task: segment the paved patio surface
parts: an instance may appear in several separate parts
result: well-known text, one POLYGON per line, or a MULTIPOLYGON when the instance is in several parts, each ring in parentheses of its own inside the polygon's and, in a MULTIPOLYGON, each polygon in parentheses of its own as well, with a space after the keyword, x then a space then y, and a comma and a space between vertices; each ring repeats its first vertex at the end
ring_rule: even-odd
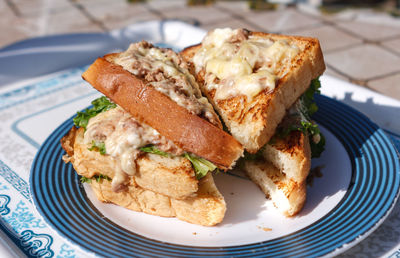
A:
POLYGON ((188 7, 185 0, 166 1, 162 0, 150 0, 145 3, 130 4, 124 0, 0 0, 0 47, 31 37, 54 34, 78 32, 99 32, 120 28, 136 22, 157 19, 179 19, 201 27, 208 30, 217 27, 243 27, 253 30, 318 37, 321 42, 327 65, 327 74, 361 85, 394 98, 400 99, 400 18, 395 18, 383 12, 378 12, 368 9, 347 10, 334 14, 322 14, 315 9, 302 5, 295 7, 281 7, 274 11, 253 11, 249 9, 247 3, 242 1, 230 2, 218 2, 214 5, 197 7, 188 7))

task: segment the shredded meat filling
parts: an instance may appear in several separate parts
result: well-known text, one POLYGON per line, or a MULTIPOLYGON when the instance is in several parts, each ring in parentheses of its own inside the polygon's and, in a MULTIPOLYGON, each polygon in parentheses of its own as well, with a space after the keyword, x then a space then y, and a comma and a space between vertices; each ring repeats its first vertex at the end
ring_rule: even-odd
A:
POLYGON ((95 141, 104 142, 106 150, 106 155, 110 155, 116 161, 117 165, 112 182, 112 187, 113 191, 120 191, 124 189, 124 184, 129 180, 129 176, 133 176, 136 172, 136 161, 139 157, 141 153, 140 148, 147 145, 153 145, 162 151, 177 155, 181 155, 185 152, 172 142, 161 135, 155 130, 149 126, 138 122, 127 112, 118 106, 115 108, 102 113, 90 119, 84 137, 84 142, 89 146, 95 141))
POLYGON ((221 127, 220 122, 211 105, 202 95, 199 87, 193 76, 189 72, 188 64, 177 54, 173 50, 158 48, 147 42, 144 41, 131 45, 127 51, 122 54, 122 57, 115 62, 140 78, 144 80, 159 91, 167 95, 179 105, 185 108, 191 113, 204 118, 216 126, 221 127))

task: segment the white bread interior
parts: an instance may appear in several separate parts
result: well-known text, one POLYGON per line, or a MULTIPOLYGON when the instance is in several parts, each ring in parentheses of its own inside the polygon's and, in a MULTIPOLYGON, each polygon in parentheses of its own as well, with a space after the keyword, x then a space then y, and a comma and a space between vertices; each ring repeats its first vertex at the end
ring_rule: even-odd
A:
POLYGON ((244 161, 244 170, 251 180, 257 184, 267 197, 271 199, 277 209, 286 216, 295 216, 302 208, 306 199, 306 181, 300 182, 296 182, 288 178, 269 162, 261 160, 262 161, 244 161))
POLYGON ((297 182, 303 182, 307 177, 309 173, 311 166, 311 152, 309 140, 309 137, 305 135, 299 131, 294 131, 283 139, 277 138, 273 144, 266 144, 262 151, 262 154, 265 160, 271 163, 289 178, 297 182))

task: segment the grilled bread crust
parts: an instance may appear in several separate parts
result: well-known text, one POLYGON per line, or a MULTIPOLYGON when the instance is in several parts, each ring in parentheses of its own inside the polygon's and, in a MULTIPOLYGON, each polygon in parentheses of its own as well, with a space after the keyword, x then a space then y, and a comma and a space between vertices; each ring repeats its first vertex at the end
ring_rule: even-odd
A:
MULTIPOLYGON (((92 179, 90 184, 98 199, 103 202, 113 203, 132 210, 165 217, 176 217, 187 222, 207 226, 212 226, 221 222, 225 214, 226 206, 224 199, 216 187, 210 173, 198 181, 195 177, 193 169, 189 161, 183 158, 168 158, 153 154, 145 154, 137 160, 137 174, 131 177, 124 190, 119 192, 112 191, 110 181, 102 179, 98 182, 92 179)), ((61 140, 61 144, 69 157, 67 161, 71 162, 78 174, 89 178, 100 174, 113 178, 114 174, 115 162, 109 155, 102 155, 95 151, 89 151, 87 145, 83 144, 83 128, 76 129, 74 126, 61 140)))
MULTIPOLYGON (((275 40, 280 40, 284 39, 292 41, 303 50, 293 60, 290 64, 286 64, 289 72, 277 81, 275 89, 270 93, 266 90, 260 93, 250 102, 245 101, 246 96, 237 96, 223 100, 214 101, 215 90, 208 91, 204 84, 204 69, 196 74, 196 78, 199 82, 201 90, 207 97, 222 118, 231 133, 245 148, 249 153, 255 153, 268 142, 275 132, 277 126, 281 121, 289 107, 306 91, 310 84, 311 80, 316 78, 322 74, 325 69, 325 64, 318 39, 305 37, 279 35, 259 32, 249 32, 253 36, 275 40)), ((188 63, 193 67, 192 58, 201 47, 201 44, 184 49, 181 54, 188 63)))
POLYGON ((262 154, 265 160, 271 163, 289 178, 297 182, 301 182, 305 181, 309 173, 311 166, 311 150, 308 136, 299 131, 292 131, 287 137, 283 138, 277 138, 273 144, 266 144, 262 154))
POLYGON ((260 161, 245 161, 244 168, 246 173, 251 180, 257 184, 267 197, 271 199, 277 209, 286 216, 294 216, 300 212, 306 200, 306 181, 296 182, 286 176, 273 165, 267 161, 262 160, 260 161))
POLYGON ((231 168, 237 159, 243 155, 243 148, 240 143, 227 133, 196 115, 192 114, 165 95, 121 67, 107 60, 112 60, 112 55, 108 55, 107 58, 98 58, 88 69, 82 76, 87 81, 94 87, 130 113, 139 121, 144 123, 150 126, 184 150, 195 154, 212 162, 220 168, 225 170, 231 168))
POLYGON ((255 162, 245 161, 245 169, 246 173, 253 182, 257 184, 267 197, 269 197, 280 212, 287 216, 293 216, 300 212, 306 200, 306 180, 311 167, 311 152, 308 136, 299 131, 294 131, 284 138, 277 138, 273 144, 266 144, 262 152, 263 159, 255 162))

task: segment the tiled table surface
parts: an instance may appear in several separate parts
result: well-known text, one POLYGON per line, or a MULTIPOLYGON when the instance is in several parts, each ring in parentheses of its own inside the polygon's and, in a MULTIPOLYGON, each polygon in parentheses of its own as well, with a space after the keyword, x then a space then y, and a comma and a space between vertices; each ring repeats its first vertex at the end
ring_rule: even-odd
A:
POLYGON ((120 28, 139 21, 159 19, 180 19, 207 29, 218 27, 243 27, 254 30, 312 36, 320 38, 327 65, 326 73, 363 86, 392 97, 400 99, 400 18, 395 18, 383 12, 376 12, 371 9, 346 10, 335 14, 324 15, 314 9, 305 6, 291 7, 282 7, 274 11, 255 11, 249 10, 246 1, 220 2, 210 6, 188 7, 185 0, 149 0, 145 3, 130 4, 124 0, 0 0, 0 47, 31 37, 54 34, 80 32, 99 32, 120 28))
POLYGON ((284 8, 274 11, 255 12, 248 9, 246 2, 219 2, 215 5, 204 7, 187 7, 184 0, 149 0, 145 3, 139 4, 130 4, 125 0, 0 0, 0 48, 21 40, 38 36, 67 33, 86 32, 100 32, 121 28, 139 21, 169 19, 179 19, 199 26, 207 30, 217 27, 243 27, 254 30, 311 36, 318 37, 321 42, 327 65, 327 74, 355 83, 400 100, 400 18, 394 18, 385 13, 368 10, 355 10, 345 11, 332 15, 323 15, 310 8, 304 6, 284 8))

